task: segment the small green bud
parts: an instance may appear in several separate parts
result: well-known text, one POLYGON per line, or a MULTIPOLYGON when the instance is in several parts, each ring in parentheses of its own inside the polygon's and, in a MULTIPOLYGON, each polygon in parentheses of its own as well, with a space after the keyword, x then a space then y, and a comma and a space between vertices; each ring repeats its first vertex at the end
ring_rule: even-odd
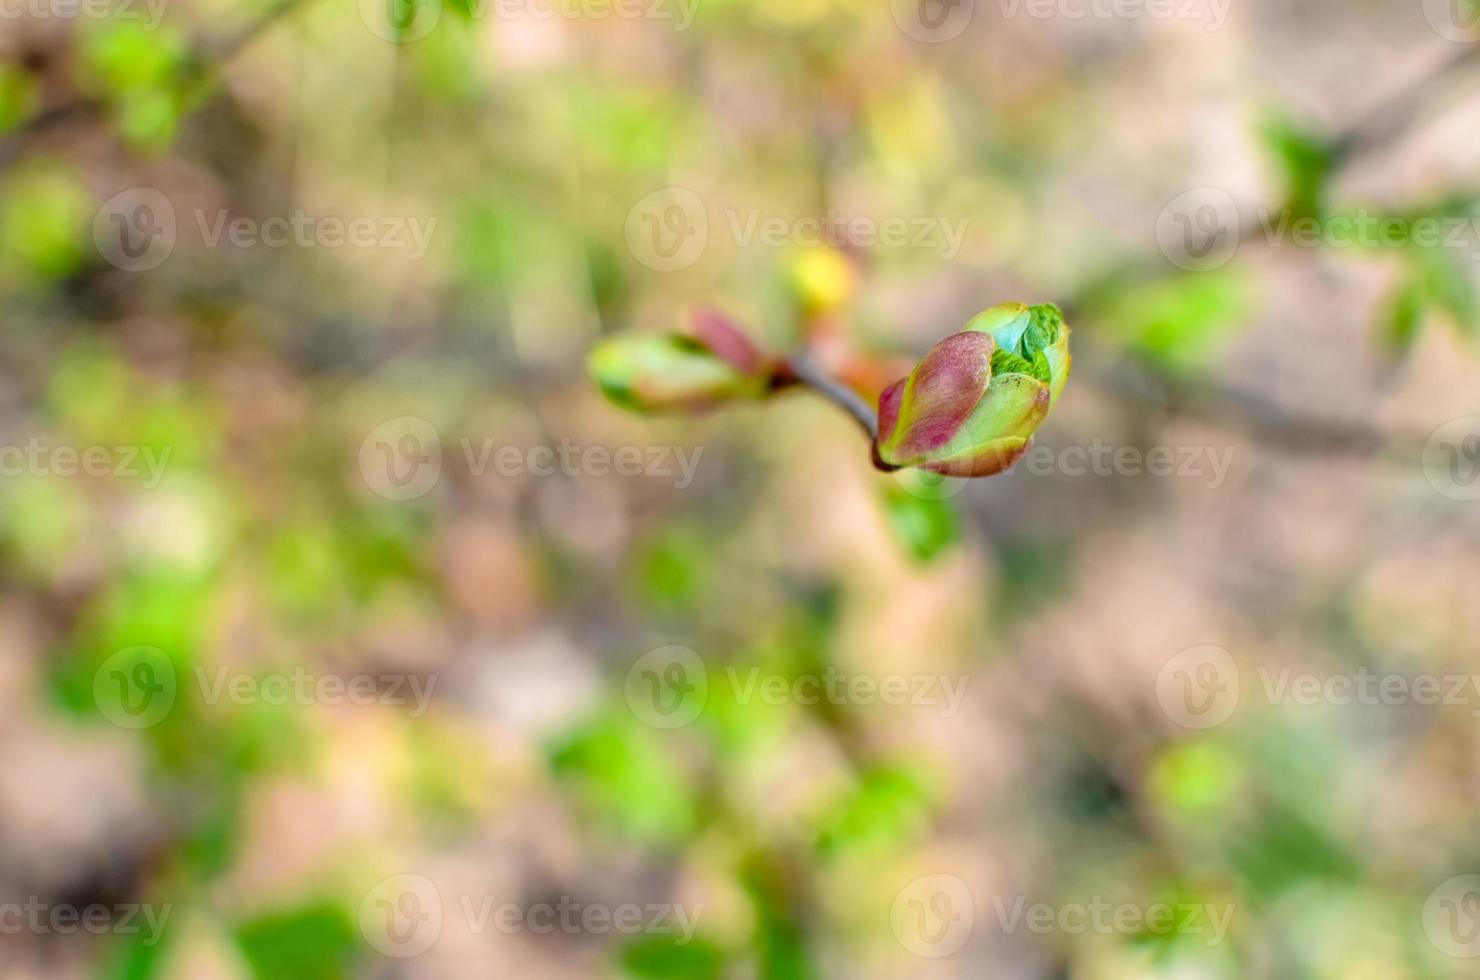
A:
POLYGON ((605 396, 617 406, 642 413, 701 412, 730 399, 757 396, 764 386, 754 377, 743 373, 694 338, 676 334, 622 336, 602 342, 588 356, 588 372, 605 396))

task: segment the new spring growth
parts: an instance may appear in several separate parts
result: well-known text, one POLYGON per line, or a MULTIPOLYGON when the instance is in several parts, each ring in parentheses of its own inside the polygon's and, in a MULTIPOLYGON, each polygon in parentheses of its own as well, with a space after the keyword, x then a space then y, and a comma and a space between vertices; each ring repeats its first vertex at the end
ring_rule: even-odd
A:
POLYGON ((761 397, 772 387, 779 364, 766 356, 736 327, 719 313, 701 309, 694 315, 691 334, 637 334, 615 337, 599 344, 588 354, 588 371, 604 395, 616 405, 641 413, 694 413, 708 410, 730 400, 761 397))
POLYGON ((632 335, 607 340, 591 351, 587 367, 607 398, 627 409, 647 413, 703 411, 732 400, 761 398, 784 389, 805 385, 853 415, 871 438, 873 463, 885 472, 911 467, 951 476, 989 476, 1007 469, 1028 451, 1033 435, 1062 391, 1070 370, 1069 329, 1056 306, 1012 303, 992 307, 973 318, 962 331, 940 341, 906 376, 879 395, 877 416, 859 394, 820 371, 804 351, 786 359, 765 355, 742 331, 720 314, 700 310, 689 334, 632 335))
POLYGON ((941 340, 905 378, 885 390, 879 398, 879 431, 874 444, 874 464, 884 470, 914 467, 950 476, 975 477, 994 475, 1010 467, 1028 451, 1032 437, 1063 389, 1070 367, 1067 324, 1056 306, 1013 303, 992 307, 972 319, 961 332, 941 340))

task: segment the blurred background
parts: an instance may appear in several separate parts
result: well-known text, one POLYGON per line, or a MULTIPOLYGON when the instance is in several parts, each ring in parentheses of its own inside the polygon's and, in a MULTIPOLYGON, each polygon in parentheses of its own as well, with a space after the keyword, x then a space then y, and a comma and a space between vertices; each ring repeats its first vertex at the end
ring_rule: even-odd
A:
POLYGON ((365 0, 0 0, 0 977, 236 978, 1244 978, 1480 978, 1480 605, 1480 456, 1475 281, 1480 53, 1467 0, 365 0), (603 402, 584 374, 589 346, 618 330, 679 330, 697 305, 720 308, 775 353, 804 348, 869 395, 983 307, 1010 300, 1059 303, 1073 327, 1074 376, 1028 458, 1005 476, 964 483, 876 473, 850 419, 805 393, 686 419, 643 419, 603 402))

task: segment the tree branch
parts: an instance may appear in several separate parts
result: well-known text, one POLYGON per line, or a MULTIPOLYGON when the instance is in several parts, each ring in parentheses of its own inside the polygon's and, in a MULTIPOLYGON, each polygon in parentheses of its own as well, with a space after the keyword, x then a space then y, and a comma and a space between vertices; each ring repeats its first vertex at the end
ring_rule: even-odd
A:
POLYGON ((878 431, 877 417, 873 408, 851 389, 829 375, 805 352, 797 352, 788 357, 788 365, 797 382, 806 386, 849 414, 860 426, 872 442, 877 439, 878 431))

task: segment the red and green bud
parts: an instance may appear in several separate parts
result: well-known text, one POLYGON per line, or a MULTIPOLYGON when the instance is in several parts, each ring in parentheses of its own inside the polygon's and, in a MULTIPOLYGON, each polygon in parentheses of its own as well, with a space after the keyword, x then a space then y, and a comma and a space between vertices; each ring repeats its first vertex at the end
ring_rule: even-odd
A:
POLYGON ((1069 372, 1068 329, 1058 308, 1048 305, 1003 304, 985 311, 968 323, 966 329, 939 342, 905 379, 886 389, 879 399, 879 433, 874 446, 874 464, 886 470, 914 467, 950 476, 974 477, 994 475, 1010 467, 1027 452, 1033 435, 1062 390, 1069 372))
POLYGON ((604 340, 589 353, 587 364, 589 374, 607 398, 623 408, 644 413, 691 413, 704 411, 735 399, 760 397, 768 390, 776 366, 736 327, 719 313, 702 309, 695 314, 692 334, 631 334, 604 340))

